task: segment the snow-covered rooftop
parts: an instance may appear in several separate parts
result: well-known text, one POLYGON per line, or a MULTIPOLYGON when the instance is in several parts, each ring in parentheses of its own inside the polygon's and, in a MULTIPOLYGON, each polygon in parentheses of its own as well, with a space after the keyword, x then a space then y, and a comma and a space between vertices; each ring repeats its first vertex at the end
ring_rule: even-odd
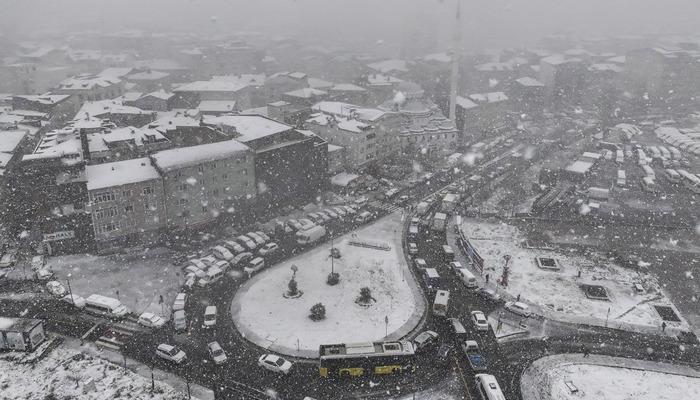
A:
POLYGON ((370 74, 367 78, 368 84, 373 86, 388 85, 399 83, 403 82, 403 80, 389 75, 379 74, 370 74))
POLYGON ((368 67, 379 72, 385 73, 389 73, 393 71, 408 72, 409 70, 407 61, 398 59, 390 59, 368 64, 368 67))
POLYGON ((474 102, 468 98, 460 96, 456 96, 456 104, 464 109, 470 109, 478 107, 478 105, 474 102))
POLYGON ((329 90, 336 91, 354 91, 359 92, 366 91, 366 89, 360 86, 350 83, 340 83, 335 85, 329 90))
POLYGON ((581 61, 579 58, 571 57, 561 54, 555 54, 541 59, 541 63, 542 62, 552 65, 560 65, 562 64, 581 61))
POLYGON ((108 87, 120 83, 120 79, 113 77, 107 77, 96 75, 81 75, 69 78, 68 78, 60 82, 59 87, 60 90, 83 90, 92 89, 98 87, 108 87))
POLYGON ((118 79, 123 77, 129 74, 133 69, 129 67, 114 67, 110 68, 107 68, 96 75, 107 78, 114 78, 118 79))
POLYGON ((76 120, 85 119, 96 116, 107 114, 148 114, 151 112, 135 107, 123 105, 120 101, 112 100, 98 100, 100 101, 87 102, 83 103, 82 107, 78 112, 75 117, 76 120))
POLYGON ((247 84, 243 84, 239 82, 233 82, 218 80, 217 81, 212 80, 208 81, 197 81, 184 84, 172 90, 175 92, 237 92, 248 86, 247 84))
POLYGON ((153 71, 150 70, 146 71, 139 72, 126 76, 126 79, 133 80, 156 80, 165 78, 169 76, 170 74, 166 72, 160 71, 153 71))
POLYGON ((151 164, 151 160, 147 157, 86 166, 87 190, 96 190, 152 180, 159 179, 160 176, 156 168, 151 164))
POLYGON ((236 101, 230 100, 202 100, 196 108, 201 112, 234 112, 236 109, 236 101))
POLYGON ((380 118, 386 114, 384 111, 372 108, 365 108, 347 103, 342 102, 324 101, 311 106, 312 110, 339 116, 350 117, 354 112, 359 120, 372 122, 380 118))
POLYGON ((236 132, 241 135, 235 139, 244 143, 264 137, 287 131, 293 127, 259 115, 225 115, 223 116, 203 116, 204 123, 212 125, 221 125, 235 128, 236 132))
POLYGON ((515 80, 518 83, 523 86, 532 87, 543 87, 544 85, 543 83, 534 78, 530 77, 523 77, 515 80))
POLYGON ((307 99, 319 96, 327 95, 327 92, 318 89, 310 88, 301 88, 303 89, 294 90, 289 92, 283 93, 288 96, 307 99))
POLYGON ((17 147, 28 133, 24 130, 11 130, 9 131, 0 131, 0 152, 13 153, 17 147))
POLYGON ((222 81, 236 83, 241 85, 250 86, 260 86, 264 85, 266 78, 265 74, 240 74, 238 75, 225 75, 213 76, 211 80, 216 81, 222 81))
POLYGON ((162 89, 160 90, 148 93, 142 96, 141 97, 141 98, 150 97, 154 97, 163 100, 167 100, 174 96, 174 93, 168 92, 166 92, 166 91, 162 89))
POLYGON ((231 157, 239 153, 250 150, 247 146, 235 140, 224 141, 186 147, 164 150, 151 155, 154 164, 164 172, 186 167, 193 166, 204 163, 223 159, 231 157))
POLYGON ((614 72, 618 73, 623 71, 622 67, 616 64, 612 63, 597 63, 590 65, 588 68, 589 71, 595 71, 600 72, 607 71, 614 72))
POLYGON ((327 81, 322 79, 310 77, 308 80, 309 87, 317 89, 326 89, 331 87, 334 86, 333 82, 327 81))
POLYGON ((442 53, 438 53, 428 54, 422 58, 426 61, 434 61, 442 63, 449 63, 453 60, 450 54, 444 52, 442 53))
POLYGON ((469 99, 477 103, 493 103, 500 102, 508 100, 508 98, 504 92, 491 92, 487 93, 475 94, 468 95, 469 99))
POLYGON ((88 145, 90 152, 109 151, 109 145, 120 142, 133 141, 136 146, 140 147, 150 142, 163 142, 168 140, 162 133, 155 129, 147 128, 124 127, 104 132, 91 133, 87 135, 88 145))
POLYGON ((70 95, 61 95, 44 94, 40 95, 20 95, 14 96, 23 99, 33 102, 42 104, 49 105, 55 104, 64 100, 70 97, 70 95))

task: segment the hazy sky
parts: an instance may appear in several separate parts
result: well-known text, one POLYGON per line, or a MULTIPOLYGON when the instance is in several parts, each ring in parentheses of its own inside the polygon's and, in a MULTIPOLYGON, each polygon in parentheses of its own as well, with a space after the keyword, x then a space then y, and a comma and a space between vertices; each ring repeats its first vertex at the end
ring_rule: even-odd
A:
MULTIPOLYGON (((76 30, 93 28, 109 30, 123 29, 184 30, 217 30, 221 32, 244 30, 256 30, 276 35, 302 34, 325 39, 367 37, 396 41, 406 29, 419 23, 431 27, 443 38, 449 29, 456 0, 0 0, 0 30, 6 34, 19 31, 67 29, 76 30)), ((465 42, 476 47, 505 46, 534 40, 544 35, 566 31, 582 36, 614 34, 677 33, 695 33, 700 25, 700 0, 462 0, 465 42)))

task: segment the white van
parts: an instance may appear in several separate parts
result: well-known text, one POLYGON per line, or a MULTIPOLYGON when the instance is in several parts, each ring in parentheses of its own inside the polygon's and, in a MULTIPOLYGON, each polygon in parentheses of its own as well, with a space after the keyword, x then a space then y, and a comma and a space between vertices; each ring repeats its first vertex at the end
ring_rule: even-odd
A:
POLYGON ((205 309, 203 320, 203 328, 208 328, 213 327, 216 325, 217 315, 217 310, 216 306, 207 306, 205 309))
POLYGON ((485 374, 475 374, 475 382, 477 390, 479 393, 482 400, 505 400, 505 397, 496 379, 493 375, 485 374))
POLYGON ((447 315, 448 308, 449 304, 449 300, 450 292, 445 290, 438 290, 436 292, 432 308, 433 315, 441 316, 443 317, 447 315))
POLYGON ((448 318, 448 319, 452 333, 458 341, 461 340, 466 337, 467 333, 466 329, 465 328, 458 318, 448 318))
POLYGON ((251 275, 256 272, 259 271, 265 267, 265 263, 263 258, 261 257, 257 257, 253 259, 249 262, 249 264, 244 269, 244 271, 250 275, 251 275))
POLYGON ((178 310, 173 313, 173 324, 176 331, 181 332, 185 331, 187 330, 187 326, 186 315, 184 310, 178 310))
POLYGON ((197 283, 199 287, 204 287, 217 281, 223 276, 223 272, 219 267, 213 266, 208 268, 206 272, 204 277, 200 278, 197 283))
POLYGON ((455 256, 455 254, 451 246, 447 245, 442 245, 443 254, 446 260, 449 261, 453 261, 455 256))
POLYGON ((478 288, 478 283, 474 275, 470 271, 465 268, 456 268, 455 271, 457 275, 465 286, 469 289, 474 289, 478 288))
POLYGON ((85 310, 93 314, 104 316, 110 318, 124 318, 129 311, 119 300, 105 296, 93 294, 89 296, 86 300, 85 310))
POLYGON ((363 211, 356 217, 354 222, 358 224, 362 224, 367 222, 372 219, 372 214, 368 211, 363 211))
POLYGON ((298 244, 303 245, 311 244, 323 238, 326 234, 326 229, 322 226, 317 225, 305 230, 301 230, 296 233, 296 240, 298 244))

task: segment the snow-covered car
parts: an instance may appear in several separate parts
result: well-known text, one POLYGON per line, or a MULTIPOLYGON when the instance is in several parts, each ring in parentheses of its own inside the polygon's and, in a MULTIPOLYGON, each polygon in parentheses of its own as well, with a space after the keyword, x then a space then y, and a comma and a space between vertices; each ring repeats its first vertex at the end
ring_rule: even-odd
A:
POLYGON ((37 270, 42 268, 45 264, 45 260, 44 255, 37 255, 32 258, 31 265, 32 270, 36 271, 37 270))
POLYGON ((248 232, 245 236, 249 237, 250 239, 254 241, 257 247, 259 247, 265 244, 265 240, 254 232, 248 232))
POLYGON ((206 266, 202 269, 201 269, 196 266, 192 264, 188 264, 183 270, 186 276, 187 275, 192 274, 198 278, 203 278, 206 274, 205 269, 206 271, 206 266))
POLYGON ((368 202, 369 201, 367 197, 363 196, 361 196, 354 201, 353 205, 358 207, 361 208, 365 206, 368 202))
POLYGON ((236 241, 229 240, 224 242, 223 243, 224 248, 225 247, 236 255, 246 251, 240 244, 235 242, 236 241))
POLYGON ((417 243, 409 242, 408 245, 408 252, 410 255, 414 255, 418 254, 418 248, 416 244, 417 243))
POLYGON ((6 250, 4 254, 0 258, 0 268, 7 268, 12 266, 16 263, 18 250, 15 248, 11 248, 7 250, 6 250))
POLYGON ((337 219, 339 216, 334 210, 330 209, 326 209, 322 211, 324 212, 323 213, 327 215, 332 219, 337 219))
POLYGON ((215 246, 211 249, 213 255, 220 260, 228 261, 233 260, 234 256, 227 248, 222 245, 217 245, 219 246, 215 246))
POLYGON ((266 242, 270 242, 271 240, 270 236, 268 236, 265 232, 261 231, 255 231, 254 233, 260 237, 266 242))
POLYGON ((139 316, 138 321, 139 324, 150 328, 159 328, 164 325, 166 321, 162 318, 154 313, 148 312, 144 312, 139 316))
POLYGON ((163 343, 158 346, 156 350, 156 355, 168 361, 180 364, 186 361, 187 357, 185 352, 172 345, 163 343))
POLYGON ((86 300, 82 297, 75 294, 71 294, 69 293, 62 297, 61 300, 78 308, 84 308, 86 304, 86 300))
POLYGON ((504 307, 507 310, 515 314, 526 318, 532 316, 528 305, 521 302, 506 302, 504 307))
POLYGON ((249 251, 251 250, 255 250, 257 247, 256 243, 248 237, 243 235, 240 235, 236 237, 236 241, 249 251))
POLYGON ((356 214, 356 210, 353 207, 349 206, 345 205, 347 206, 340 206, 346 211, 347 215, 351 216, 355 214, 356 214))
POLYGON ((173 311, 184 310, 187 298, 187 294, 185 293, 178 293, 176 296, 175 300, 174 300, 172 309, 173 311))
POLYGON ((277 373, 281 373, 286 375, 290 373, 293 365, 291 362, 283 358, 273 354, 265 354, 260 356, 258 360, 258 365, 264 368, 277 373))
POLYGON ((500 300, 501 296, 493 289, 484 288, 480 288, 477 292, 477 294, 483 297, 491 300, 496 301, 500 300))
POLYGON ((462 264, 458 261, 454 261, 449 263, 450 268, 457 272, 458 269, 462 269, 464 268, 462 264))
POLYGON ((236 267, 241 267, 254 258, 254 257, 253 253, 249 252, 244 252, 239 254, 231 261, 231 265, 235 266, 236 267))
POLYGON ((51 279, 54 275, 53 271, 47 268, 42 268, 34 272, 37 280, 45 281, 51 279))
POLYGON ((210 328, 216 326, 217 320, 217 310, 216 306, 207 306, 204 313, 202 327, 205 328, 210 328))
POLYGON ((260 256, 267 256, 272 254, 278 251, 279 247, 276 243, 272 242, 265 244, 258 252, 260 256))
POLYGON ((225 353, 217 341, 208 343, 207 347, 209 355, 212 360, 216 365, 220 365, 226 363, 227 357, 225 353))
POLYGON ((436 344, 439 336, 436 332, 429 330, 421 333, 412 340, 415 346, 416 350, 422 350, 434 344, 436 344))
POLYGON ((63 297, 67 292, 66 288, 59 282, 57 281, 51 281, 47 282, 46 287, 47 291, 52 295, 58 297, 63 297))
POLYGON ((426 261, 422 258, 417 258, 415 259, 414 260, 414 266, 419 269, 424 269, 428 268, 428 265, 426 261))
POLYGON ((476 310, 471 312, 471 320, 475 327, 479 331, 489 331, 489 326, 488 321, 486 318, 485 314, 481 311, 476 310))
POLYGON ((346 211, 343 207, 337 206, 335 207, 333 207, 332 210, 341 218, 345 218, 348 214, 347 209, 346 211))

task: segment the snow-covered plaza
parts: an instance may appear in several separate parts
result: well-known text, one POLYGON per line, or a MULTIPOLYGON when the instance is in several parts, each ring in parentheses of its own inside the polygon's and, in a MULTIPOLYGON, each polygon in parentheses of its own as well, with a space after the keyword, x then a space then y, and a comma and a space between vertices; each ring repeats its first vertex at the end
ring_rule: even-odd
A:
POLYGON ((530 306, 535 314, 562 321, 600 325, 623 329, 642 329, 661 332, 662 319, 654 306, 670 307, 679 318, 679 322, 666 321, 667 332, 675 332, 688 329, 688 325, 664 292, 654 276, 644 272, 621 267, 600 254, 593 252, 585 255, 572 251, 536 248, 528 248, 525 237, 517 227, 506 224, 466 218, 462 224, 462 230, 484 261, 483 281, 489 273, 489 282, 487 286, 496 289, 508 299, 519 298, 530 306), (608 299, 590 297, 582 288, 586 286, 603 286, 608 299), (557 261, 553 269, 538 267, 537 258, 549 258, 557 261), (507 285, 500 283, 508 256, 507 285))
POLYGON ((521 381, 522 400, 567 400, 571 399, 584 400, 667 400, 700 398, 700 372, 687 367, 644 361, 603 356, 591 356, 586 358, 575 354, 567 354, 542 358, 534 362, 523 374, 521 381))
POLYGON ((262 347, 288 355, 308 357, 317 357, 320 344, 373 341, 399 338, 407 334, 419 323, 424 309, 423 298, 406 264, 401 247, 402 222, 400 214, 394 214, 335 240, 334 245, 340 252, 341 258, 334 260, 334 269, 340 276, 340 283, 334 286, 327 285, 326 279, 331 270, 330 241, 307 252, 267 269, 246 282, 239 290, 232 303, 232 313, 237 329, 249 340, 262 347), (285 298, 293 265, 297 267, 296 280, 303 295, 297 298, 285 298), (320 321, 309 319, 310 307, 321 302, 326 307, 326 318, 320 321), (362 287, 369 287, 374 300, 369 307, 356 303, 362 287), (353 240, 387 244, 391 249, 364 248, 348 244, 353 240))

